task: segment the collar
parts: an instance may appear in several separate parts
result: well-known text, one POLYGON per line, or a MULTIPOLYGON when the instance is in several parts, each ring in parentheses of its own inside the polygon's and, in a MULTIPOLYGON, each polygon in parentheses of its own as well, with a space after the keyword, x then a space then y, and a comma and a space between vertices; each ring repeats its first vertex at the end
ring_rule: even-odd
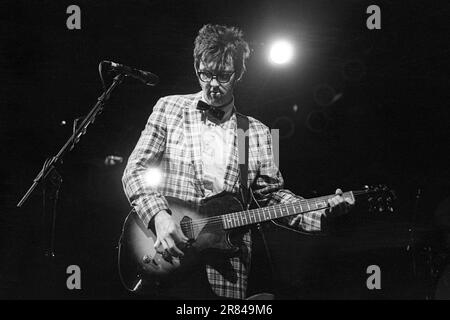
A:
MULTIPOLYGON (((221 110, 225 111, 225 113, 222 120, 220 121, 215 120, 217 119, 210 119, 208 116, 208 119, 215 123, 220 124, 227 122, 236 111, 236 109, 234 103, 234 96, 233 96, 231 101, 227 104, 220 107, 221 110)), ((202 91, 201 90, 200 100, 205 102, 206 103, 207 103, 202 91)))

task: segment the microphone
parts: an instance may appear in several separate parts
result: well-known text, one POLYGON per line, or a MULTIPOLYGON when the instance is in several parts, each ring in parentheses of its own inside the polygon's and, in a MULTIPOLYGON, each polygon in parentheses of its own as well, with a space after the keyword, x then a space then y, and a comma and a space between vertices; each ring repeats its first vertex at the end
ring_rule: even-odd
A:
POLYGON ((118 72, 132 77, 138 80, 139 80, 145 84, 151 86, 153 86, 159 83, 159 77, 151 72, 140 70, 124 65, 109 61, 103 61, 103 63, 107 64, 111 69, 118 72))

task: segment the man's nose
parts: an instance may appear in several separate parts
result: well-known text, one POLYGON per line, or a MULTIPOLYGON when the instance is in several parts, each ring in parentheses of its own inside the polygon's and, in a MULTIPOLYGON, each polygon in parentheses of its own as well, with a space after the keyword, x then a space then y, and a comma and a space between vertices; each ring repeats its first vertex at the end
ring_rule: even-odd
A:
POLYGON ((219 86, 220 84, 216 78, 217 77, 213 77, 210 82, 210 86, 215 87, 219 86))

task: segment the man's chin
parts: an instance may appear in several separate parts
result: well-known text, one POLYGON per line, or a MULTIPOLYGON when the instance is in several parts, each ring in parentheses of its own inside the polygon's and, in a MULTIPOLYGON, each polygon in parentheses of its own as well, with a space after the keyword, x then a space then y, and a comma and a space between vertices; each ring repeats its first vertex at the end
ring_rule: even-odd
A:
POLYGON ((209 104, 212 106, 218 107, 216 106, 222 106, 223 104, 222 98, 218 99, 219 98, 213 98, 211 97, 207 100, 209 100, 208 103, 209 104))

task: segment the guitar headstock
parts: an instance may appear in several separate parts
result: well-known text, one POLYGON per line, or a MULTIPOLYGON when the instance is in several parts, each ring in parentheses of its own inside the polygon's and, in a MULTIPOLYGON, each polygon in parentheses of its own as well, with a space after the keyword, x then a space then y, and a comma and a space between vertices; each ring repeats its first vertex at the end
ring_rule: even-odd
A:
POLYGON ((374 212, 378 213, 389 212, 391 213, 394 212, 394 206, 393 208, 394 203, 397 198, 394 190, 391 189, 385 185, 381 185, 369 186, 366 185, 361 191, 354 192, 355 195, 363 195, 367 196, 367 201, 369 208, 369 212, 374 212))

